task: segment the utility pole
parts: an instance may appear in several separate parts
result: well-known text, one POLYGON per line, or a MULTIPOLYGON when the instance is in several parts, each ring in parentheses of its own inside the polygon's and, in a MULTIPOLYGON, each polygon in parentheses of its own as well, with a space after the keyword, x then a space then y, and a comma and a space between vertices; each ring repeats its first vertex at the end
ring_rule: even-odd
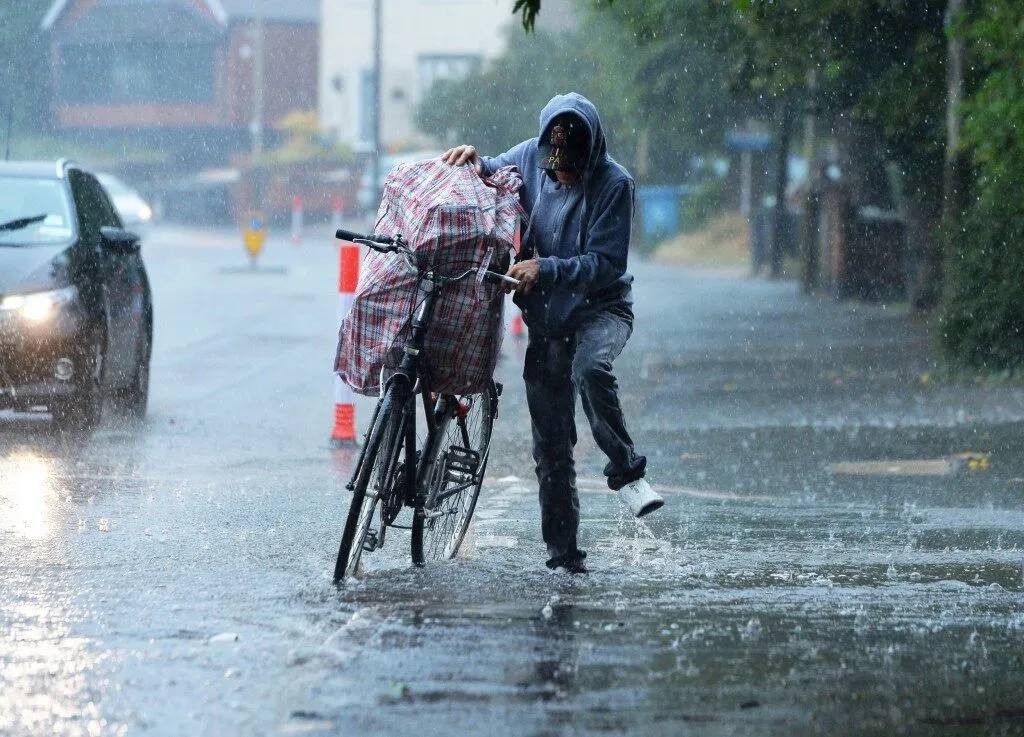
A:
POLYGON ((252 145, 252 151, 254 158, 262 154, 264 147, 263 133, 264 121, 264 47, 265 43, 264 34, 264 10, 262 0, 257 0, 257 6, 254 22, 254 51, 252 80, 253 90, 253 118, 251 123, 252 145))
POLYGON ((371 176, 371 190, 375 195, 375 199, 379 199, 381 193, 379 190, 381 146, 381 117, 382 55, 382 0, 373 0, 373 57, 372 84, 373 90, 371 176))

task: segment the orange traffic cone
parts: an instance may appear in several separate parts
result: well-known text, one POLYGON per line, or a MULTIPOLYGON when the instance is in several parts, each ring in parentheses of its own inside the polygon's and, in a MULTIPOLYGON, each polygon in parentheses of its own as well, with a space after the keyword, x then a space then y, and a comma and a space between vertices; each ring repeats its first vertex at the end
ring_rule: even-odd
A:
MULTIPOLYGON (((342 447, 356 444, 355 411, 355 393, 336 373, 335 378, 335 399, 334 422, 330 440, 334 447, 342 447)), ((352 306, 353 298, 358 281, 359 270, 360 250, 356 244, 343 243, 339 250, 339 294, 338 325, 339 331, 352 306)))

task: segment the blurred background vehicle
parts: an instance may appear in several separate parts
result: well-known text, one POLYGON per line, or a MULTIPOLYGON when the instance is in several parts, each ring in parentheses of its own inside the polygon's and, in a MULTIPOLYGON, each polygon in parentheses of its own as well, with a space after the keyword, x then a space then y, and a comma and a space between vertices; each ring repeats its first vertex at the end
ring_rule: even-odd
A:
POLYGON ((126 227, 139 227, 147 224, 153 219, 153 210, 149 203, 133 188, 115 175, 101 171, 95 175, 110 197, 117 212, 126 227))
POLYGON ((71 162, 0 162, 0 408, 21 411, 49 411, 58 430, 91 431, 99 423, 106 395, 113 394, 130 417, 142 419, 147 409, 152 338, 152 303, 148 278, 141 255, 139 236, 126 230, 107 193, 93 174, 71 162))

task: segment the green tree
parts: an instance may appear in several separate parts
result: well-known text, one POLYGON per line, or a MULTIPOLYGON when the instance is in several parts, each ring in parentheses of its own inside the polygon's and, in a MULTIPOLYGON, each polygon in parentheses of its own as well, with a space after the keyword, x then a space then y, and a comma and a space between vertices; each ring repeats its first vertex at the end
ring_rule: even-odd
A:
MULTIPOLYGON (((992 370, 1024 367, 1024 55, 1024 8, 1018 0, 998 0, 966 4, 972 11, 964 18, 944 18, 962 4, 939 0, 706 0, 705 6, 716 16, 707 47, 727 60, 732 102, 745 100, 753 113, 764 116, 781 102, 795 100, 817 115, 829 137, 845 151, 846 177, 875 188, 885 185, 857 171, 868 158, 856 150, 859 141, 874 141, 891 174, 908 222, 910 252, 924 266, 924 279, 917 293, 921 306, 930 306, 943 285, 945 295, 941 319, 943 345, 952 360, 992 370), (961 149, 946 150, 946 126, 947 100, 948 33, 965 36, 967 56, 961 149), (942 225, 944 161, 964 158, 971 162, 964 179, 945 192, 946 220, 942 225), (939 271, 939 232, 946 246, 945 266, 939 271), (850 137, 851 122, 869 135, 850 137)), ((657 41, 651 57, 686 59, 683 50, 693 37, 677 25, 693 5, 672 0, 615 0, 615 12, 642 39, 657 41)), ((638 97, 686 100, 691 93, 663 66, 646 67, 638 61, 638 97)), ((541 0, 519 0, 515 6, 529 27, 540 8, 541 0)), ((721 123, 730 119, 731 106, 727 103, 723 114, 710 116, 721 123)))
POLYGON ((912 260, 921 264, 922 279, 911 287, 920 306, 932 306, 937 293, 934 269, 940 251, 937 232, 941 210, 945 90, 944 59, 944 0, 796 0, 782 4, 759 0, 734 0, 740 30, 731 53, 739 62, 737 84, 771 98, 797 99, 802 108, 814 111, 827 137, 835 144, 856 204, 891 206, 893 192, 908 219, 908 242, 912 260))
POLYGON ((974 18, 967 21, 965 30, 973 63, 981 71, 964 106, 963 146, 971 159, 974 175, 966 212, 950 238, 947 265, 948 288, 941 322, 943 345, 954 361, 991 371, 1024 367, 1024 55, 1024 8, 1015 0, 993 0, 974 18))
POLYGON ((667 30, 659 30, 657 18, 648 25, 630 22, 647 3, 642 0, 618 0, 613 7, 590 13, 582 3, 579 29, 558 35, 538 30, 526 35, 513 29, 506 53, 480 72, 461 81, 438 83, 418 110, 419 128, 447 143, 472 141, 483 151, 500 151, 537 133, 537 113, 554 93, 575 90, 593 99, 600 109, 614 155, 643 181, 677 183, 687 176, 694 156, 718 153, 723 145, 723 132, 741 111, 727 88, 728 69, 710 39, 716 18, 710 0, 690 0, 672 10, 667 0, 658 7, 674 24, 667 30))

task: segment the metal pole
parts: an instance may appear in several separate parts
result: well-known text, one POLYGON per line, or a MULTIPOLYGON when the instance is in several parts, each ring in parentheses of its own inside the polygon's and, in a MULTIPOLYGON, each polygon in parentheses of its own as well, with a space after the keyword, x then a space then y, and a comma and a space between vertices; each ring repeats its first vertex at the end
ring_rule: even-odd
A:
POLYGON ((380 173, 381 138, 381 128, 382 44, 382 0, 374 0, 373 7, 373 60, 372 79, 373 93, 372 130, 371 189, 375 194, 375 199, 379 199, 380 195, 379 187, 380 173))
POLYGON ((9 98, 8 104, 6 125, 5 146, 5 160, 10 160, 11 137, 12 133, 13 112, 14 108, 14 100, 13 96, 9 98))

